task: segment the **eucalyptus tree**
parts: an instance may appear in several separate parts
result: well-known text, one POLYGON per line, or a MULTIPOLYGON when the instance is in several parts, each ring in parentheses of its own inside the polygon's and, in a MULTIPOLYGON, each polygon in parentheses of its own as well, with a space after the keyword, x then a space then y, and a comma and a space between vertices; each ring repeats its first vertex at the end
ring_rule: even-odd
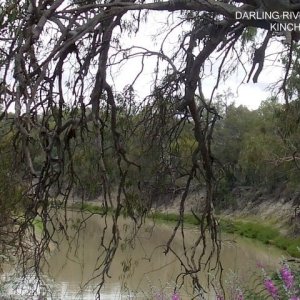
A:
MULTIPOLYGON (((211 0, 183 0, 155 1, 131 0, 94 1, 32 0, 2 1, 0 16, 1 104, 3 108, 0 118, 10 120, 14 144, 19 152, 22 175, 26 183, 26 205, 24 217, 19 220, 19 237, 31 235, 35 248, 30 254, 34 260, 34 268, 38 271, 41 258, 53 237, 55 230, 67 231, 67 220, 61 220, 63 214, 53 213, 51 203, 52 198, 59 197, 67 205, 70 192, 78 181, 74 159, 87 140, 92 144, 95 163, 98 169, 97 178, 91 178, 101 184, 104 196, 104 217, 111 217, 113 221, 112 231, 113 235, 108 244, 100 237, 104 256, 98 261, 99 289, 102 285, 120 241, 118 221, 122 209, 130 204, 128 197, 128 172, 140 172, 141 167, 130 152, 129 137, 142 127, 148 140, 161 145, 161 160, 167 160, 171 151, 169 145, 176 143, 185 123, 192 123, 195 144, 188 170, 177 170, 177 174, 186 179, 179 210, 180 217, 174 228, 174 232, 166 242, 165 253, 173 251, 172 242, 177 232, 181 232, 185 257, 177 256, 183 268, 182 274, 178 274, 178 284, 189 275, 192 279, 196 294, 203 294, 203 285, 198 275, 216 268, 220 275, 222 268, 219 261, 220 245, 218 226, 213 207, 216 183, 223 168, 214 157, 211 149, 214 127, 220 116, 212 101, 220 84, 236 71, 242 72, 246 79, 257 82, 266 64, 266 55, 274 64, 280 56, 286 56, 285 60, 279 62, 282 69, 282 78, 277 81, 274 88, 283 93, 287 106, 291 96, 287 91, 287 82, 295 61, 294 51, 297 47, 297 32, 291 32, 288 37, 280 37, 281 32, 272 32, 271 24, 284 22, 280 19, 236 18, 237 14, 252 11, 258 14, 264 11, 299 11, 300 1, 256 0, 217 1, 211 0), (206 191, 202 212, 193 212, 199 221, 199 235, 191 249, 187 251, 184 237, 183 222, 185 203, 191 183, 195 179, 204 184, 206 191), (159 13, 164 23, 156 40, 159 49, 150 49, 130 43, 130 38, 150 25, 149 17, 159 13), (131 84, 122 91, 118 91, 111 75, 112 69, 129 61, 129 68, 137 68, 137 74, 131 84), (148 57, 156 57, 149 95, 141 98, 132 96, 138 90, 137 83, 146 66, 148 57), (124 130, 119 120, 124 120, 124 110, 120 108, 120 97, 125 105, 128 119, 134 107, 144 117, 124 130), (37 238, 31 223, 37 216, 41 218, 44 228, 42 237, 37 238), (214 86, 209 97, 203 95, 207 81, 214 86), (109 165, 114 167, 117 179, 112 186, 109 165), (210 263, 213 254, 217 255, 216 266, 210 263), (209 239, 213 245, 208 254, 206 247, 209 239), (117 190, 116 199, 112 199, 112 188, 117 190), (107 210, 113 206, 112 216, 107 216, 107 210), (139 67, 135 62, 137 57, 141 58, 139 67), (175 32, 176 43, 170 39, 175 32), (8 112, 13 112, 13 118, 8 118, 8 112), (36 163, 37 152, 40 162, 36 163)), ((145 203, 141 200, 137 211, 133 205, 129 215, 137 225, 141 224, 145 213, 149 212, 152 203, 145 203)), ((137 180, 130 185, 139 184, 137 180)))

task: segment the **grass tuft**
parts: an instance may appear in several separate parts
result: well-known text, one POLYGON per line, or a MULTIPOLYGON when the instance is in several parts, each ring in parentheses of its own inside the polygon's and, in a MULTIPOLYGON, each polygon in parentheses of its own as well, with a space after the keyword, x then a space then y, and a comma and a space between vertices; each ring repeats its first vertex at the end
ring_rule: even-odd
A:
POLYGON ((266 244, 270 244, 275 246, 280 249, 287 251, 288 254, 294 257, 300 258, 300 239, 294 239, 289 237, 285 237, 281 235, 281 234, 278 230, 268 226, 256 223, 248 222, 234 221, 226 219, 221 219, 221 228, 224 232, 231 233, 236 233, 242 236, 255 239, 260 241, 266 244))

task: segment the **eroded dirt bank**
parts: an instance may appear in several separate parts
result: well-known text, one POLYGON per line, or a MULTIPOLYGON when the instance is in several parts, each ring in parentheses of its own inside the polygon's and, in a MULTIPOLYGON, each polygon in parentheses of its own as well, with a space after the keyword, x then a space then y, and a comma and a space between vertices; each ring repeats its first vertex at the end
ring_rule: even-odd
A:
MULTIPOLYGON (((274 226, 284 234, 296 236, 300 236, 300 192, 290 192, 283 188, 277 188, 272 191, 269 191, 246 186, 241 186, 233 189, 227 197, 227 204, 226 202, 216 206, 216 212, 219 216, 236 220, 255 221, 268 225, 274 226)), ((204 205, 204 191, 197 192, 193 191, 188 197, 185 204, 185 209, 188 214, 192 209, 195 211, 201 211, 201 209, 204 205)), ((173 196, 171 195, 168 200, 162 201, 156 206, 160 211, 168 213, 177 213, 181 200, 180 196, 173 196)))

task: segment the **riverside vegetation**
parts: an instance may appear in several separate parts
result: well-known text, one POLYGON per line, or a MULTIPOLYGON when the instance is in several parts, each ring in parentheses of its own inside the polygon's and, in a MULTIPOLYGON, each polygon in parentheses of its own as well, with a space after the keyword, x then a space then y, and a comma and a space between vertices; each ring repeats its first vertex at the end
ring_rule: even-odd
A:
MULTIPOLYGON (((240 221, 230 219, 220 216, 220 230, 227 233, 236 234, 248 238, 255 239, 263 243, 272 245, 282 250, 286 251, 287 255, 298 258, 300 258, 300 237, 291 237, 284 235, 277 229, 269 225, 265 225, 258 222, 240 221)), ((157 222, 165 222, 176 223, 180 216, 176 213, 167 213, 159 211, 155 211, 149 215, 149 218, 157 222)), ((95 214, 105 214, 105 209, 97 205, 86 203, 78 203, 71 206, 70 208, 95 214)), ((188 226, 196 226, 200 223, 199 219, 192 214, 185 214, 184 219, 184 224, 188 226)), ((126 218, 126 213, 122 215, 126 218)))
MULTIPOLYGON (((299 206, 298 189, 298 182, 300 178, 297 167, 297 159, 291 159, 287 157, 280 159, 287 151, 287 144, 297 143, 300 132, 297 123, 297 106, 287 114, 284 110, 284 105, 280 104, 274 99, 270 99, 262 103, 261 107, 255 111, 251 111, 241 106, 237 107, 233 104, 224 106, 221 102, 216 103, 223 112, 223 116, 215 130, 215 138, 212 145, 216 157, 223 166, 216 193, 215 206, 220 216, 221 230, 230 233, 236 233, 246 237, 257 239, 266 244, 271 244, 285 251, 291 256, 300 257, 299 250, 300 240, 297 232, 286 231, 285 235, 275 228, 263 223, 230 219, 222 216, 222 212, 228 210, 239 210, 239 206, 243 206, 247 204, 237 202, 241 198, 235 197, 234 189, 241 186, 251 187, 272 193, 278 186, 282 186, 288 195, 296 195, 293 200, 294 209, 299 206)), ((182 130, 182 136, 169 149, 169 163, 168 167, 161 165, 161 148, 157 145, 147 145, 148 141, 141 132, 137 132, 131 140, 134 155, 132 158, 142 164, 141 173, 128 173, 128 183, 130 204, 122 209, 123 216, 130 216, 140 212, 144 209, 140 202, 140 198, 154 206, 163 204, 167 206, 172 203, 171 199, 178 195, 184 187, 179 174, 174 171, 190 168, 189 162, 195 146, 188 123, 182 130), (145 147, 150 147, 151 151, 144 152, 145 147), (137 187, 130 183, 138 182, 137 187)), ((0 174, 1 178, 0 191, 2 196, 1 209, 3 217, 14 220, 14 224, 22 224, 22 218, 17 217, 32 204, 30 200, 22 196, 26 186, 22 178, 22 170, 13 167, 15 159, 10 144, 13 134, 11 133, 2 137, 0 150, 2 159, 0 174)), ((95 184, 89 179, 100 175, 99 170, 94 163, 93 145, 78 146, 75 139, 73 146, 79 148, 73 163, 78 175, 77 179, 74 183, 72 193, 83 196, 86 200, 81 204, 75 204, 74 208, 102 215, 113 212, 112 208, 90 204, 87 200, 95 199, 103 194, 103 186, 95 184)), ((148 216, 157 220, 177 223, 179 216, 175 213, 165 213, 161 210, 152 213, 148 216)), ((183 223, 198 226, 200 221, 194 214, 185 213, 183 223)), ((107 160, 109 175, 113 183, 116 176, 114 162, 107 160)), ((37 232, 43 231, 44 223, 38 218, 34 218, 33 224, 37 232)), ((37 167, 42 159, 37 146, 33 144, 33 148, 36 153, 34 163, 37 167)), ((130 123, 139 122, 144 111, 131 116, 130 123)), ((4 246, 10 243, 8 234, 3 242, 3 254, 6 250, 4 246)), ((64 208, 64 202, 54 201, 53 206, 64 208)), ((201 189, 203 183, 195 182, 193 190, 201 189)), ((4 132, 7 125, 7 121, 2 121, 2 131, 4 132)), ((293 216, 293 209, 287 215, 286 221, 293 216)), ((14 244, 17 241, 11 237, 14 244)), ((292 222, 297 222, 297 218, 292 222)))
POLYGON ((133 222, 133 236, 124 246, 129 246, 155 208, 171 207, 173 199, 181 199, 176 206, 179 217, 173 225, 173 232, 164 242, 165 254, 174 254, 175 236, 181 234, 184 259, 177 255, 175 260, 181 268, 173 288, 176 293, 183 283, 192 282, 192 297, 204 299, 207 295, 203 278, 222 281, 220 222, 216 212, 227 222, 223 227, 282 247, 287 242, 287 251, 294 255, 299 235, 300 129, 300 63, 299 32, 273 32, 274 20, 248 20, 235 17, 249 11, 267 13, 276 9, 296 14, 300 6, 300 0, 285 1, 271 0, 146 1, 142 0, 68 0, 26 1, 2 0, 0 10, 0 256, 15 262, 18 274, 34 273, 36 278, 42 278, 42 265, 47 259, 51 246, 71 241, 68 232, 70 228, 82 233, 87 213, 81 213, 82 220, 71 226, 67 216, 72 197, 83 202, 99 199, 101 208, 94 216, 106 224, 96 233, 97 255, 95 262, 95 297, 99 299, 121 241, 122 214, 133 222), (256 110, 233 104, 239 85, 259 82, 271 92, 256 110), (196 226, 197 237, 186 250, 184 225, 188 220, 196 226), (260 221, 252 216, 273 219, 263 226, 273 225, 286 239, 275 238, 274 231, 251 224, 260 221), (189 207, 190 196, 203 190, 204 194, 195 207, 189 207))

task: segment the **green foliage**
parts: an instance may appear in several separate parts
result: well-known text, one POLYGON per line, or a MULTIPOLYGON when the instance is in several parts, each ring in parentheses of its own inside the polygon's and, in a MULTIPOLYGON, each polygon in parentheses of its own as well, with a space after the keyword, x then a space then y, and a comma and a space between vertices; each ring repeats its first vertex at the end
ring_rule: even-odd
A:
POLYGON ((154 212, 151 216, 153 219, 161 221, 172 222, 177 222, 179 219, 179 215, 174 213, 166 213, 158 212, 154 212))
POLYGON ((103 175, 99 166, 99 156, 93 144, 89 143, 87 139, 87 142, 80 147, 76 152, 73 157, 74 163, 74 169, 78 177, 77 176, 76 192, 80 195, 84 196, 85 199, 95 198, 100 195, 102 190, 102 186, 101 175, 103 175))
POLYGON ((236 208, 237 204, 236 200, 232 194, 231 191, 232 190, 235 179, 232 173, 227 173, 227 175, 218 182, 216 194, 217 202, 217 209, 236 208))
POLYGON ((245 134, 251 130, 256 122, 256 113, 250 111, 244 106, 235 107, 234 104, 232 104, 226 108, 225 116, 222 121, 220 121, 216 128, 214 136, 214 142, 213 147, 214 153, 223 163, 229 167, 235 165, 238 161, 239 154, 243 146, 243 142, 245 134))
POLYGON ((231 233, 235 232, 243 236, 250 238, 258 239, 259 240, 266 244, 270 243, 270 241, 274 239, 278 234, 278 231, 272 228, 260 224, 245 222, 235 222, 233 223, 226 221, 222 221, 222 225, 224 229, 228 229, 232 232, 231 233))
POLYGON ((287 246, 287 251, 291 256, 300 258, 300 239, 299 239, 295 241, 292 241, 288 247, 287 246))
POLYGON ((35 229, 38 233, 42 233, 44 229, 44 226, 40 217, 36 217, 33 221, 33 223, 32 223, 35 229))
POLYGON ((220 223, 221 225, 221 229, 226 232, 231 233, 236 233, 242 236, 255 239, 260 241, 266 244, 271 244, 283 250, 286 250, 288 254, 294 257, 300 257, 300 239, 295 239, 287 237, 282 236, 278 230, 269 226, 256 223, 247 222, 235 221, 224 219, 222 219, 220 223))
MULTIPOLYGON (((11 145, 12 144, 13 134, 6 134, 0 138, 0 195, 0 208, 2 219, 5 215, 9 215, 12 213, 17 213, 22 205, 22 200, 23 188, 21 184, 21 179, 16 168, 14 164, 15 160, 13 148, 11 145)), ((1 131, 5 128, 0 127, 1 131)))
POLYGON ((246 132, 243 138, 242 145, 242 150, 239 154, 238 163, 241 169, 241 174, 245 184, 250 184, 263 185, 267 186, 276 183, 279 176, 277 173, 278 169, 275 168, 272 162, 275 158, 283 155, 282 144, 280 137, 276 135, 276 127, 274 124, 274 113, 277 106, 277 103, 271 100, 262 103, 259 109, 255 114, 255 122, 252 124, 251 129, 246 132))
POLYGON ((133 217, 137 215, 141 216, 145 214, 144 213, 150 209, 149 205, 147 205, 147 202, 142 199, 140 194, 131 189, 131 191, 130 192, 126 194, 125 204, 123 208, 123 214, 126 218, 126 216, 131 216, 133 217))
POLYGON ((298 100, 290 103, 288 107, 278 102, 276 98, 271 98, 263 102, 259 108, 253 112, 242 106, 236 107, 232 104, 223 109, 223 118, 217 125, 214 135, 213 154, 222 165, 223 173, 223 177, 218 181, 218 185, 216 193, 217 200, 216 204, 218 208, 236 207, 237 203, 231 193, 232 189, 236 186, 245 185, 272 190, 279 185, 286 186, 290 191, 299 190, 300 171, 298 161, 298 149, 300 149, 300 133, 299 122, 300 118, 299 109, 300 105, 298 100))

